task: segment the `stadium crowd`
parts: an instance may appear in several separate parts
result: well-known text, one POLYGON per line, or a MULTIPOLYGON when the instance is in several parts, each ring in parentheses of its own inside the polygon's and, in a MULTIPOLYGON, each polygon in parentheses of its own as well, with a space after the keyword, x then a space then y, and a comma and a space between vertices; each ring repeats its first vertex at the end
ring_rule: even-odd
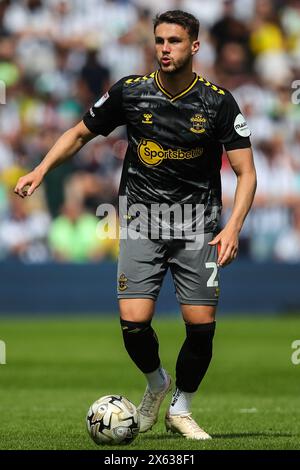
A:
MULTIPOLYGON (((34 263, 52 260, 77 262, 96 261, 117 256, 117 242, 104 240, 98 233, 104 229, 96 216, 96 208, 103 202, 117 203, 118 186, 127 143, 125 129, 119 128, 107 138, 98 137, 85 146, 72 160, 51 172, 42 187, 30 199, 20 200, 12 191, 18 177, 34 167, 63 132, 81 119, 86 110, 117 80, 125 75, 150 73, 157 68, 154 55, 152 17, 163 8, 160 1, 132 0, 0 0, 0 260, 12 258, 34 263)), ((197 16, 201 24, 200 51, 196 58, 196 72, 210 81, 230 90, 237 99, 250 127, 258 176, 258 188, 254 206, 241 235, 240 255, 259 261, 274 259, 294 263, 300 260, 300 0, 164 0, 163 9, 183 9, 197 16)), ((232 204, 235 176, 224 157, 222 175, 223 185, 224 221, 232 204)))

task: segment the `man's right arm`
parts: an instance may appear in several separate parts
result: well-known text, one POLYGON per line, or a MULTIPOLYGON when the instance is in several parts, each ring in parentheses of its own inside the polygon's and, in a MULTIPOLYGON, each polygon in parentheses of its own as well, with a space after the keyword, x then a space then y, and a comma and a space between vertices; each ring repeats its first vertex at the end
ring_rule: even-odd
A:
POLYGON ((35 190, 42 182, 45 175, 52 169, 61 164, 80 150, 85 144, 96 136, 96 134, 92 133, 86 126, 82 120, 76 125, 68 130, 60 137, 47 154, 39 165, 32 171, 19 179, 15 188, 14 192, 23 198, 23 197, 32 195, 35 190), (25 188, 29 186, 27 190, 25 188))

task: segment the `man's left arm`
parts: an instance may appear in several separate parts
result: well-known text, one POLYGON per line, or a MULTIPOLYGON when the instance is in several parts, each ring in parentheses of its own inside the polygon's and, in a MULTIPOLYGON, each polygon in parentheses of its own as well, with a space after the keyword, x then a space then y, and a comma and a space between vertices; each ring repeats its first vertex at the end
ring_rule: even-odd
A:
POLYGON ((223 230, 208 244, 213 245, 219 244, 220 247, 217 262, 219 266, 224 266, 230 263, 236 258, 238 250, 239 234, 242 228, 245 219, 251 207, 254 197, 257 183, 252 151, 251 147, 232 150, 227 150, 227 155, 231 166, 237 177, 237 185, 235 193, 233 208, 231 215, 223 230))

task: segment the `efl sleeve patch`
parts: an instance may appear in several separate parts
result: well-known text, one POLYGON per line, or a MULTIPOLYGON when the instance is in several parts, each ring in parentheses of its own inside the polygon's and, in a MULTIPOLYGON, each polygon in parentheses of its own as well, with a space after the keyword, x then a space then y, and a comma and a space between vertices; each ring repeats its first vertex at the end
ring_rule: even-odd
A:
POLYGON ((244 141, 241 147, 250 147, 251 145, 249 137, 251 133, 247 124, 246 120, 242 114, 238 105, 231 93, 227 92, 223 99, 216 117, 216 137, 220 143, 224 145, 226 149, 232 148, 237 141, 244 141))
POLYGON ((251 133, 246 121, 244 117, 240 112, 236 117, 234 123, 234 128, 236 132, 239 136, 245 137, 249 137, 251 133))

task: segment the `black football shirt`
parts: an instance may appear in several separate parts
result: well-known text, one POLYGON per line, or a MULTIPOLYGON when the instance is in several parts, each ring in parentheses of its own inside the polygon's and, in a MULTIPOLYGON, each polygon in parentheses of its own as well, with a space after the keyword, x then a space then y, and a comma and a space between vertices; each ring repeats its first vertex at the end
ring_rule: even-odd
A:
POLYGON ((124 163, 120 187, 120 195, 126 195, 130 204, 138 203, 143 204, 202 204, 204 208, 204 232, 216 232, 222 205, 220 172, 223 147, 227 150, 246 148, 251 146, 249 138, 250 132, 238 106, 230 92, 222 89, 196 74, 188 87, 176 96, 172 96, 160 83, 157 71, 145 76, 131 76, 120 79, 85 115, 82 121, 92 133, 106 136, 117 127, 121 125, 127 125, 128 145, 124 163))

